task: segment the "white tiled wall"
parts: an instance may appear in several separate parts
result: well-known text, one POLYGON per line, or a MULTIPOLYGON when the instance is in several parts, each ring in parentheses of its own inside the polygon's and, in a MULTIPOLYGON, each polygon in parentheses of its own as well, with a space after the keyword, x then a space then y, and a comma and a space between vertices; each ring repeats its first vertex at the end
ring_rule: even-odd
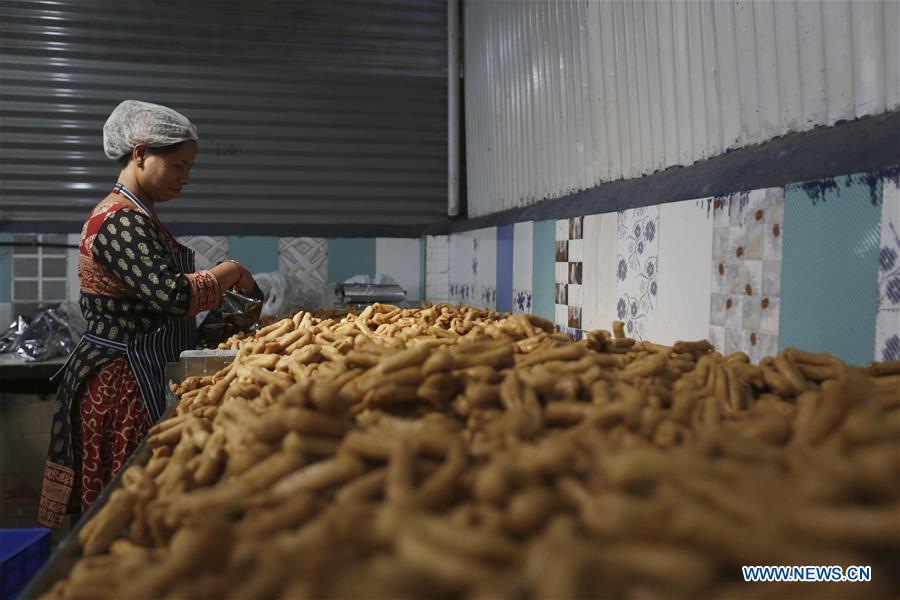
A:
POLYGON ((426 288, 425 295, 427 299, 433 302, 446 302, 450 300, 450 236, 426 236, 426 288))
POLYGON ((395 280, 407 293, 407 301, 418 301, 420 297, 420 240, 416 238, 376 238, 376 273, 387 275, 395 280))
POLYGON ((533 270, 533 221, 514 224, 513 237, 513 291, 512 312, 517 313, 531 313, 533 306, 533 282, 532 278, 533 270))
POLYGON ((492 308, 496 307, 497 249, 497 231, 495 227, 476 230, 473 237, 475 257, 477 261, 475 272, 475 279, 477 296, 474 300, 473 305, 492 308))
POLYGON ((582 318, 582 328, 588 331, 599 329, 611 330, 612 321, 616 320, 616 242, 617 216, 616 212, 598 215, 589 215, 584 218, 584 240, 583 288, 582 293, 584 300, 582 318))
POLYGON ((472 304, 477 294, 475 275, 477 268, 477 263, 475 259, 474 238, 474 232, 468 231, 451 235, 449 243, 450 253, 449 283, 450 287, 449 295, 451 302, 472 304))
POLYGON ((454 303, 463 303, 481 307, 496 307, 496 279, 497 239, 496 228, 492 227, 450 235, 450 258, 449 280, 450 288, 450 301, 454 303))
POLYGON ((712 240, 713 224, 712 215, 707 210, 708 200, 690 200, 681 202, 665 204, 660 207, 659 264, 658 284, 659 298, 657 313, 657 343, 670 344, 678 340, 696 340, 705 339, 709 333, 710 288, 711 282, 708 269, 712 259, 712 240))

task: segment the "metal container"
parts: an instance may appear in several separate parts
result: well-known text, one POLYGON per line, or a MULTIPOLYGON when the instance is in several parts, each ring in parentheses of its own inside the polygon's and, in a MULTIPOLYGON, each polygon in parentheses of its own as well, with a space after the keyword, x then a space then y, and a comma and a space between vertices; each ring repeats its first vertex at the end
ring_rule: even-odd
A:
MULTIPOLYGON (((103 490, 88 512, 83 515, 76 526, 66 536, 49 560, 22 592, 20 600, 35 599, 50 591, 57 582, 67 577, 74 565, 83 555, 78 539, 78 535, 83 526, 93 518, 106 502, 113 491, 119 487, 122 474, 132 465, 145 465, 151 457, 152 451, 145 438, 128 459, 119 472, 103 490)), ((167 363, 165 374, 168 384, 179 383, 188 377, 199 375, 211 375, 222 369, 234 360, 237 355, 237 350, 190 350, 181 353, 179 363, 167 363)), ((174 415, 178 399, 171 390, 171 386, 167 386, 167 410, 161 421, 174 415)))
POLYGON ((167 406, 171 406, 178 398, 172 390, 172 386, 177 384, 192 376, 212 375, 231 363, 238 354, 238 350, 188 350, 181 353, 177 363, 167 363, 165 370, 167 397, 166 396, 167 406))
MULTIPOLYGON (((68 533, 49 559, 21 593, 18 600, 31 600, 36 599, 48 593, 57 582, 68 577, 76 562, 84 555, 78 540, 78 536, 82 528, 101 510, 114 490, 119 487, 122 474, 132 465, 145 465, 149 460, 152 454, 152 450, 146 441, 149 437, 144 439, 127 460, 118 473, 104 489, 88 511, 81 518, 73 529, 68 533)), ((174 414, 176 406, 172 404, 160 420, 165 420, 174 414)))
POLYGON ((341 305, 354 304, 370 304, 376 302, 394 304, 402 303, 406 297, 406 291, 398 285, 392 284, 348 283, 338 285, 335 289, 335 293, 341 305))

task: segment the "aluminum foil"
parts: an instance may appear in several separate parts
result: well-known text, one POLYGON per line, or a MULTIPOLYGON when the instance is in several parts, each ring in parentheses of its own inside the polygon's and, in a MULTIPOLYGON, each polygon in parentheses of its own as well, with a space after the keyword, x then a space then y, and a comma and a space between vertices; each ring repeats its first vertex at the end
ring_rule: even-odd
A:
POLYGON ((19 315, 0 337, 0 353, 13 353, 22 360, 32 362, 66 356, 74 350, 80 338, 80 313, 75 317, 72 310, 72 305, 61 304, 39 310, 29 319, 19 315))
POLYGON ((0 353, 14 352, 24 338, 23 336, 28 329, 29 323, 24 317, 18 316, 0 336, 0 353))
POLYGON ((210 311, 198 329, 201 343, 207 347, 213 348, 239 331, 250 333, 257 327, 261 314, 264 298, 263 294, 258 284, 248 296, 230 290, 225 292, 218 307, 210 311))

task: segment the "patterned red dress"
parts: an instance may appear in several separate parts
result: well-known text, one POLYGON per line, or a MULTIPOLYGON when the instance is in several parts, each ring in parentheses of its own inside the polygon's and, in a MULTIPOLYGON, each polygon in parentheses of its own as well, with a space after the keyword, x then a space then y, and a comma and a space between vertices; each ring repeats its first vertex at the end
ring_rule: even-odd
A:
MULTIPOLYGON (((133 369, 134 364, 112 346, 139 343, 142 338, 168 329, 177 320, 181 331, 186 331, 197 313, 217 306, 221 296, 217 281, 210 271, 186 272, 178 268, 177 252, 188 253, 151 213, 124 198, 120 201, 103 200, 91 213, 83 227, 79 249, 78 271, 81 289, 80 307, 88 324, 86 335, 67 361, 58 395, 60 406, 54 418, 38 518, 42 525, 59 528, 66 513, 86 511, 146 434, 159 410, 159 399, 144 398, 133 369)), ((187 336, 175 340, 175 350, 191 348, 193 341, 187 336)))

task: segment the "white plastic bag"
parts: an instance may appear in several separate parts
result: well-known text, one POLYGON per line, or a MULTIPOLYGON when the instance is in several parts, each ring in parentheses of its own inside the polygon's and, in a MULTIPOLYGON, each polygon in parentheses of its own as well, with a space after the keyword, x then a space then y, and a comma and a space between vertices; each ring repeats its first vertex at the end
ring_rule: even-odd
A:
POLYGON ((378 273, 373 276, 360 274, 355 275, 346 279, 343 283, 354 284, 394 285, 398 285, 398 282, 394 278, 382 273, 378 273))
POLYGON ((321 299, 321 291, 313 288, 296 277, 288 274, 276 271, 267 273, 254 274, 255 279, 265 298, 262 310, 262 316, 278 316, 291 314, 300 309, 318 309, 321 299))

